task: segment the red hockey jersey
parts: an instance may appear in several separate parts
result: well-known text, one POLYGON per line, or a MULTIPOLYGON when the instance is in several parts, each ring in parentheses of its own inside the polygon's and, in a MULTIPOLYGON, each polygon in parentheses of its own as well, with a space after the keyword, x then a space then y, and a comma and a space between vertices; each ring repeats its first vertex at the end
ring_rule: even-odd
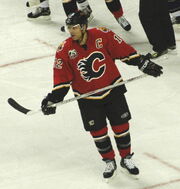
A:
MULTIPOLYGON (((93 28, 87 30, 88 34, 87 42, 85 46, 80 46, 78 42, 71 39, 71 37, 66 40, 61 44, 57 50, 55 59, 54 68, 54 90, 56 90, 64 87, 68 87, 71 85, 75 95, 79 95, 113 84, 113 83, 122 81, 122 79, 119 71, 115 64, 115 59, 119 59, 125 62, 139 56, 134 48, 129 45, 113 32, 105 28, 93 28)), ((101 98, 107 95, 110 91, 107 91, 98 95, 94 95, 88 98, 101 98)))

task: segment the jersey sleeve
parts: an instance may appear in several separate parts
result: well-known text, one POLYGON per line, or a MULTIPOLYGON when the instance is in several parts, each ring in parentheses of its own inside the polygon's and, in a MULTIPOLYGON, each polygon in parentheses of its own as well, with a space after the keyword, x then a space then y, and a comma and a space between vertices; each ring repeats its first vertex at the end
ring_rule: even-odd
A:
POLYGON ((67 47, 65 46, 65 42, 63 42, 58 48, 56 52, 55 58, 53 71, 54 87, 52 91, 53 95, 54 93, 58 100, 59 101, 63 100, 64 97, 67 93, 70 87, 71 82, 73 78, 73 73, 68 63, 68 58, 67 47))
POLYGON ((125 42, 121 37, 110 30, 110 31, 106 33, 107 38, 106 36, 107 40, 107 49, 109 53, 113 59, 120 59, 121 61, 126 63, 130 65, 137 65, 139 63, 141 55, 137 53, 137 51, 130 45, 125 42))

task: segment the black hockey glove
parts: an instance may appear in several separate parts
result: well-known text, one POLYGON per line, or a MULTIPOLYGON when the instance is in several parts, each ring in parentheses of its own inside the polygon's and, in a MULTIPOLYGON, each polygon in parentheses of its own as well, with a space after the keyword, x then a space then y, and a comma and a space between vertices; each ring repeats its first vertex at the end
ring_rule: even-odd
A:
POLYGON ((46 115, 55 114, 56 112, 56 105, 51 105, 53 104, 52 99, 52 93, 50 93, 42 100, 41 104, 41 108, 44 115, 46 115))
POLYGON ((55 103, 57 103, 63 101, 64 98, 67 93, 68 93, 70 86, 69 87, 65 87, 54 90, 50 93, 42 100, 41 104, 41 108, 44 115, 55 114, 56 112, 56 107, 55 103))
POLYGON ((160 76, 163 72, 162 71, 163 67, 162 67, 159 65, 158 65, 151 61, 147 55, 144 56, 143 54, 140 59, 140 63, 138 64, 138 68, 143 72, 149 75, 156 77, 160 76))

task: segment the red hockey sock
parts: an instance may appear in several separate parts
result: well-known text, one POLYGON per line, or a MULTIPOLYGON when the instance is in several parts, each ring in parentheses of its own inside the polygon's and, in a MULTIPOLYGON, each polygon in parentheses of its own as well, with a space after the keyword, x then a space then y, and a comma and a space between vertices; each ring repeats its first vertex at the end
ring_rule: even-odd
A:
POLYGON ((114 133, 114 137, 116 142, 117 147, 119 151, 120 156, 123 158, 127 156, 127 155, 131 153, 131 142, 129 128, 129 123, 127 123, 123 124, 114 126, 112 126, 112 129, 114 133))
POLYGON ((106 4, 109 10, 113 15, 116 19, 117 19, 123 15, 123 11, 122 6, 119 0, 113 0, 110 2, 106 2, 106 4))

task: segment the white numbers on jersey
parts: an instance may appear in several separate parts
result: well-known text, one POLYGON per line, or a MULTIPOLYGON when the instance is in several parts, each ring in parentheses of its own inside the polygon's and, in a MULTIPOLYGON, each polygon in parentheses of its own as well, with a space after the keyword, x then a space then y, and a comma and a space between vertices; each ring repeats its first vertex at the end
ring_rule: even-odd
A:
POLYGON ((98 38, 97 40, 96 38, 95 44, 97 49, 103 48, 102 39, 103 38, 98 38))
POLYGON ((62 69, 62 65, 63 63, 62 59, 55 59, 54 66, 54 68, 58 69, 62 69))
POLYGON ((122 43, 123 40, 118 36, 119 35, 114 34, 114 39, 118 41, 119 44, 122 43))

